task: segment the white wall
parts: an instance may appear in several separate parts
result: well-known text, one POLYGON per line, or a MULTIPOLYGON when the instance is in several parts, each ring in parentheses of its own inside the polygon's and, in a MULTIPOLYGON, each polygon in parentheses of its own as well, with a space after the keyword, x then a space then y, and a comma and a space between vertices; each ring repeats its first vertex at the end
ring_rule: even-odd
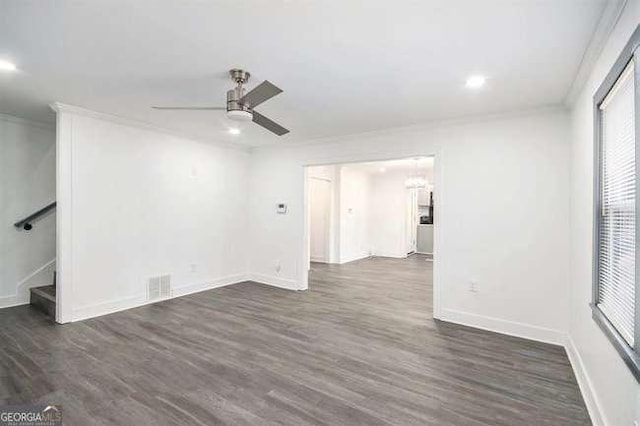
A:
POLYGON ((374 255, 399 258, 407 256, 407 240, 406 235, 407 223, 408 191, 405 186, 407 177, 407 172, 388 172, 383 174, 375 174, 372 179, 372 190, 371 205, 372 217, 370 230, 374 255))
POLYGON ((437 252, 435 276, 441 291, 436 296, 441 307, 440 318, 547 341, 562 342, 568 328, 569 232, 569 119, 564 111, 551 109, 528 114, 497 117, 490 119, 394 130, 295 146, 284 145, 255 149, 251 159, 251 233, 256 243, 251 246, 250 270, 265 282, 297 289, 306 288, 304 193, 303 165, 382 160, 436 154, 436 189, 439 193, 437 252), (272 206, 279 201, 289 203, 289 215, 276 215, 272 206), (468 283, 472 278, 479 282, 479 293, 468 292, 468 283))
POLYGON ((370 209, 371 187, 371 179, 368 173, 345 166, 340 168, 340 249, 339 253, 340 263, 344 263, 367 257, 371 254, 371 241, 369 229, 371 213, 370 209))
POLYGON ((632 425, 635 418, 640 424, 640 386, 613 347, 592 319, 589 305, 591 301, 593 221, 592 207, 593 199, 593 116, 592 103, 593 95, 640 21, 640 0, 629 0, 586 84, 573 107, 571 116, 573 135, 572 142, 572 173, 571 208, 572 275, 570 331, 571 341, 569 352, 573 359, 594 423, 615 426, 632 425))
POLYGON ((0 114, 0 253, 0 308, 29 302, 29 287, 52 284, 55 265, 55 240, 56 236, 55 211, 34 223, 34 228, 28 232, 16 229, 13 225, 16 221, 55 201, 55 131, 52 125, 36 123, 0 114))
POLYGON ((146 279, 151 276, 171 273, 174 296, 247 279, 247 245, 250 241, 247 234, 248 152, 173 136, 150 129, 137 127, 107 116, 78 109, 61 106, 58 113, 59 151, 58 162, 62 164, 59 180, 59 219, 61 226, 60 275, 61 288, 71 305, 62 306, 62 321, 76 320, 143 304, 146 299, 146 279))

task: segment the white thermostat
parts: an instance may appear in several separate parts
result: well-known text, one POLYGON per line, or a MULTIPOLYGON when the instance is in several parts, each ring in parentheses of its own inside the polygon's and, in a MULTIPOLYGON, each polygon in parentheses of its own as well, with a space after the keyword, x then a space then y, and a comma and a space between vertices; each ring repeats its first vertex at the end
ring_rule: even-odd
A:
POLYGON ((286 214, 287 212, 287 204, 282 203, 278 203, 277 206, 277 213, 280 214, 286 214))

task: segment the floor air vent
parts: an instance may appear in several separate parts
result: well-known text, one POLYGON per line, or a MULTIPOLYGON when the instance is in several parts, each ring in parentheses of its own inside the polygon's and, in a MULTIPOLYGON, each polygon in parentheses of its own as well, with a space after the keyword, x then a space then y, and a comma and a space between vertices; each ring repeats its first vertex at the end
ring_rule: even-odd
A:
POLYGON ((171 297, 171 275, 161 275, 163 276, 152 277, 148 279, 147 294, 147 300, 153 300, 162 299, 171 297))

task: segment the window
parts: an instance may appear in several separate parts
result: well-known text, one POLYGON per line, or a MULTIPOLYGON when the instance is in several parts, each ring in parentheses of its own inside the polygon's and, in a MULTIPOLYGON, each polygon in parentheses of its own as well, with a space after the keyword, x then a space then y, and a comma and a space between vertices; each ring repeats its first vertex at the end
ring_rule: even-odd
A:
POLYGON ((595 118, 595 225, 593 313, 594 318, 617 349, 638 380, 640 379, 640 292, 636 283, 639 275, 640 257, 636 249, 639 235, 635 226, 640 212, 638 207, 640 186, 637 165, 640 154, 637 144, 640 140, 640 125, 636 119, 636 111, 640 112, 640 65, 636 61, 636 52, 640 39, 640 25, 594 97, 595 118))

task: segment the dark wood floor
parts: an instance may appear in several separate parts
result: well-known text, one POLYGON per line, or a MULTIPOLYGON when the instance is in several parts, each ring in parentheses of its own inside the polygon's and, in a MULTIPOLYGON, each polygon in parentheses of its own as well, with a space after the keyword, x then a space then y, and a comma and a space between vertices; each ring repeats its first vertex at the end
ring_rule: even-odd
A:
POLYGON ((373 258, 339 266, 313 265, 309 292, 291 292, 253 283, 238 284, 73 324, 54 326, 41 314, 27 306, 0 310, 0 404, 39 402, 61 405, 66 425, 111 424, 125 425, 172 424, 215 425, 310 424, 345 425, 589 425, 588 416, 563 348, 431 320, 431 263, 416 255, 408 260, 373 258))

